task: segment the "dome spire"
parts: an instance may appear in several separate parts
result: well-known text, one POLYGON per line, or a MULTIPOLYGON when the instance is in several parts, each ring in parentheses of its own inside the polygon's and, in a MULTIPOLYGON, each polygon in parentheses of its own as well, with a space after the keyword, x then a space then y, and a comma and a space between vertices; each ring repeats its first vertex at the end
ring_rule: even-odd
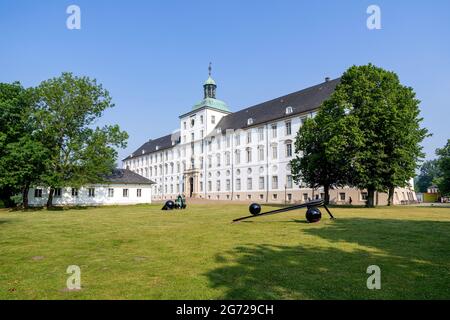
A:
POLYGON ((216 97, 216 89, 217 87, 215 82, 212 78, 211 76, 212 72, 212 64, 211 62, 209 63, 208 72, 209 76, 205 83, 204 84, 204 99, 209 98, 215 99, 216 97))

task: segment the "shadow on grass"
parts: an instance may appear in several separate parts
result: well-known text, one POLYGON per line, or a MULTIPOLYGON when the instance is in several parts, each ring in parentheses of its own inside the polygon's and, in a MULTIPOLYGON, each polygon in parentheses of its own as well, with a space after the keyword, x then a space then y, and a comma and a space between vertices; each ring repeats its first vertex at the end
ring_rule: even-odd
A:
POLYGON ((240 246, 231 251, 216 256, 216 261, 223 266, 206 273, 212 287, 224 290, 224 299, 450 299, 450 256, 447 251, 450 241, 450 222, 361 219, 342 219, 322 228, 303 228, 302 231, 310 243, 302 243, 296 246, 274 246, 269 244, 240 246), (382 273, 382 290, 368 290, 366 284, 369 275, 365 272, 370 265, 379 265, 382 273))

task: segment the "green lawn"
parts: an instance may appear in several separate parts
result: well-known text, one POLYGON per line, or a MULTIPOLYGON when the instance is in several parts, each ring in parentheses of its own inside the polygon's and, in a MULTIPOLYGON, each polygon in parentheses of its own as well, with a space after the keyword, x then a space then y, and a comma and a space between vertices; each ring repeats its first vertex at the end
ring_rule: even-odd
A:
POLYGON ((336 208, 332 210, 338 220, 332 221, 326 216, 320 223, 312 225, 304 222, 304 212, 290 212, 234 224, 229 221, 248 213, 246 205, 211 204, 190 206, 185 212, 162 212, 159 205, 78 209, 60 211, 10 212, 0 208, 0 299, 450 299, 450 208, 419 208, 405 207, 368 209, 360 208, 336 208), (69 265, 78 265, 81 269, 82 290, 74 292, 65 290, 67 277, 66 270, 69 265), (368 265, 378 265, 381 269, 382 290, 368 290, 366 285, 368 265))

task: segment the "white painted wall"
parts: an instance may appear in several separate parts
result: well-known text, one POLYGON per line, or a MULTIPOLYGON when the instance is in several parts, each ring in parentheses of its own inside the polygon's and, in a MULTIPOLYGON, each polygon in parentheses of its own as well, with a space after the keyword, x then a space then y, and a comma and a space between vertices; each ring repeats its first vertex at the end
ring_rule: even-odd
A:
MULTIPOLYGON (((91 206, 104 205, 122 205, 149 204, 152 200, 152 189, 150 185, 95 185, 83 187, 78 190, 78 197, 72 197, 72 188, 63 188, 62 191, 61 197, 54 197, 53 202, 54 206, 82 206, 87 205, 91 206), (95 197, 89 197, 88 187, 95 188, 95 197), (114 197, 108 197, 108 189, 114 189, 114 197), (123 189, 128 189, 128 197, 123 197, 123 189), (137 197, 137 190, 141 188, 141 197, 137 197)), ((33 187, 29 192, 29 202, 30 206, 45 206, 47 202, 49 189, 45 188, 36 188, 38 189, 42 189, 42 198, 35 198, 35 190, 33 187)))

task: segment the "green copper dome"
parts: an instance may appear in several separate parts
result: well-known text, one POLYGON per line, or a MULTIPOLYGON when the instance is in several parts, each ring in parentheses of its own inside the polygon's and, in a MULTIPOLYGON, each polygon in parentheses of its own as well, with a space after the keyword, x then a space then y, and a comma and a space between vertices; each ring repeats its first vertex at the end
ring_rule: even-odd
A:
POLYGON ((230 111, 226 103, 223 101, 217 99, 209 98, 205 98, 194 106, 192 109, 192 110, 196 110, 205 107, 209 107, 215 109, 222 110, 220 111, 230 112, 230 111))

